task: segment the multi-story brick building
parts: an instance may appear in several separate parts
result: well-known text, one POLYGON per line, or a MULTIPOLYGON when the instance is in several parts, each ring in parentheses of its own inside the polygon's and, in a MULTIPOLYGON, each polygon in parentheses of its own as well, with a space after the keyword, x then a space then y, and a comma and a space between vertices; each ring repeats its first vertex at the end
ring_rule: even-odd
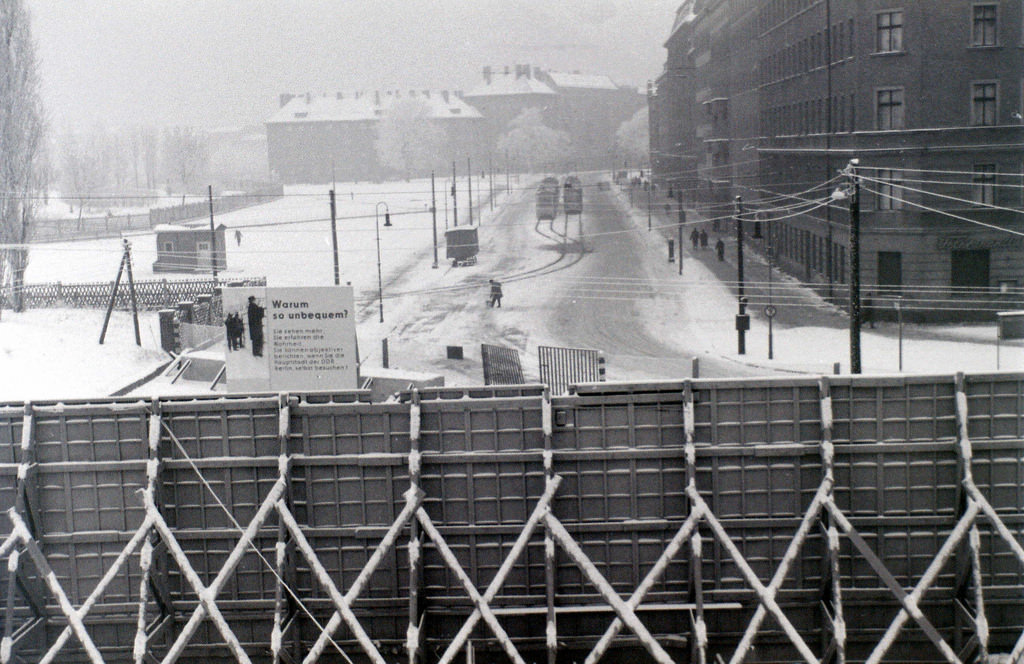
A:
MULTIPOLYGON (((958 311, 1018 306, 1024 278, 1024 175, 1024 131, 1022 3, 1008 1, 932 0, 904 3, 888 0, 691 0, 684 2, 668 43, 667 74, 685 52, 694 66, 693 96, 680 102, 694 121, 677 127, 678 135, 652 137, 652 151, 666 151, 669 143, 699 141, 697 201, 726 203, 739 194, 752 206, 783 193, 819 200, 842 182, 825 185, 852 159, 859 159, 862 188, 861 264, 864 289, 920 301, 918 309, 958 311)), ((845 201, 831 206, 773 223, 772 239, 780 265, 807 281, 822 284, 839 297, 849 278, 849 232, 845 201)), ((659 117, 670 112, 658 86, 659 117)))

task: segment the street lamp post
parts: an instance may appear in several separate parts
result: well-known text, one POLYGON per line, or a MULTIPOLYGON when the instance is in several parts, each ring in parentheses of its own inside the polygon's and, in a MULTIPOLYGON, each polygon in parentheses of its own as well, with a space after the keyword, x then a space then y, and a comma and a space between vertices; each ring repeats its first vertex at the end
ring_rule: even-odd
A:
POLYGON ((385 227, 391 227, 389 208, 386 202, 380 200, 375 207, 375 220, 376 238, 377 260, 378 276, 379 314, 379 322, 384 323, 383 312, 383 301, 381 260, 380 237, 379 210, 382 204, 385 210, 385 227))

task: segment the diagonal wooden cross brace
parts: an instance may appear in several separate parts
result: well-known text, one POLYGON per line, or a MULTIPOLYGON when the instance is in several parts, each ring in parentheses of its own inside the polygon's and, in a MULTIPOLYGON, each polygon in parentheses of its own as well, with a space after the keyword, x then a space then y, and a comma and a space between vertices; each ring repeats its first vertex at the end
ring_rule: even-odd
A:
MULTIPOLYGON (((77 612, 79 616, 84 617, 96 603, 119 572, 127 560, 148 536, 153 523, 152 519, 148 514, 131 539, 122 550, 77 612)), ((74 632, 70 625, 64 629, 41 659, 38 664, 51 664, 74 632)))
MULTIPOLYGON (((556 491, 562 481, 561 476, 555 475, 546 484, 545 490, 504 561, 482 597, 483 602, 488 604, 493 600, 504 583, 512 567, 526 547, 534 531, 549 510, 556 491)), ((482 616, 481 609, 477 606, 454 638, 437 664, 449 664, 456 657, 482 616)))
MULTIPOLYGON (((627 602, 627 606, 634 611, 643 601, 646 596, 667 569, 670 562, 678 553, 696 529, 703 511, 699 508, 692 511, 670 542, 666 549, 627 602)), ((616 617, 586 659, 584 664, 596 664, 605 654, 615 638, 620 633, 624 623, 621 618, 616 617)))
POLYGON ((631 607, 621 599, 615 590, 586 555, 558 519, 549 512, 545 518, 552 535, 568 554, 583 573, 587 577, 618 616, 636 635, 643 645, 659 664, 675 664, 672 659, 645 627, 631 607))
MULTIPOLYGON (((830 495, 833 488, 833 481, 826 476, 816 493, 793 538, 788 545, 781 562, 763 595, 759 592, 760 603, 731 659, 730 664, 740 664, 746 656, 753 645, 754 638, 767 615, 768 607, 766 600, 773 601, 797 556, 804 544, 815 522, 824 509, 824 505, 831 500, 830 495)), ((793 643, 799 649, 801 644, 793 643)))
POLYGON ((411 489, 405 493, 406 505, 395 520, 347 593, 343 596, 318 558, 284 501, 279 501, 277 507, 286 527, 295 540, 298 549, 308 561, 321 584, 327 590, 336 609, 304 661, 309 664, 317 661, 333 635, 343 621, 348 624, 368 657, 378 664, 384 664, 384 659, 363 628, 352 610, 352 606, 384 558, 393 547, 402 529, 410 523, 425 498, 424 491, 411 489))
POLYGON ((224 584, 240 563, 245 552, 252 544, 259 529, 265 522, 288 485, 282 475, 276 482, 213 581, 208 587, 204 585, 154 503, 151 495, 144 493, 147 510, 154 522, 154 526, 164 541, 189 584, 197 594, 200 602, 164 658, 161 664, 173 664, 181 655, 207 614, 212 620, 237 660, 243 664, 251 664, 250 660, 216 604, 216 598, 224 584))
POLYGON ((13 507, 8 513, 13 525, 13 532, 11 537, 21 541, 44 579, 51 592, 58 601, 62 612, 68 620, 69 625, 85 650, 90 661, 94 664, 103 664, 104 660, 85 628, 82 612, 76 611, 57 579, 56 575, 21 517, 13 507))
POLYGON ((434 543, 446 564, 461 582, 466 592, 473 601, 484 620, 494 633, 505 652, 515 664, 526 664, 515 647, 511 639, 475 586, 444 539, 443 535, 436 528, 426 511, 421 508, 416 513, 417 519, 427 535, 434 543))
POLYGON ((761 603, 780 625, 790 641, 797 649, 808 664, 819 664, 819 659, 814 654, 799 633, 760 580, 735 544, 728 535, 720 521, 712 512, 694 485, 690 483, 686 491, 694 506, 698 506, 703 510, 705 519, 711 528, 713 533, 734 561, 750 587, 755 591, 761 603))

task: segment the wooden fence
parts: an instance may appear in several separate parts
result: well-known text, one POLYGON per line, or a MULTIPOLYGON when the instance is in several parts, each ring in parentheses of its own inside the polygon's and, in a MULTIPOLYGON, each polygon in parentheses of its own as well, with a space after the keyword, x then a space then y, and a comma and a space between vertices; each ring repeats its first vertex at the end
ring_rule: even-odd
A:
MULTIPOLYGON (((178 302, 196 300, 201 296, 213 294, 216 288, 228 284, 242 286, 266 286, 265 278, 248 279, 216 282, 208 279, 198 280, 154 280, 134 281, 138 308, 145 310, 155 310, 175 307, 178 302)), ((27 284, 24 288, 24 307, 29 308, 104 308, 108 305, 114 282, 75 283, 65 284, 61 282, 27 284)), ((131 303, 127 280, 123 277, 115 303, 115 309, 130 309, 131 303)), ((10 298, 6 293, 0 299, 0 306, 10 307, 10 298)))

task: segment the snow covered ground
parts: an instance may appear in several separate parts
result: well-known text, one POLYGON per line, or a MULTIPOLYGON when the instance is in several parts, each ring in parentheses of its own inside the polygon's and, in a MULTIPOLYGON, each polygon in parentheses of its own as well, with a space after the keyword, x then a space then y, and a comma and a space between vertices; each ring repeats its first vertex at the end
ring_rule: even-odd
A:
MULTIPOLYGON (((508 196, 500 179, 494 212, 486 201, 487 180, 474 179, 474 197, 484 201, 473 213, 480 226, 481 258, 476 266, 455 268, 444 258, 445 180, 437 181, 439 266, 434 269, 429 180, 337 185, 337 210, 341 282, 356 287, 361 358, 365 366, 381 366, 381 339, 388 338, 392 368, 444 374, 449 385, 481 384, 479 343, 495 343, 519 349, 528 380, 538 379, 537 345, 580 346, 566 331, 578 328, 568 324, 591 302, 603 301, 627 312, 638 341, 610 333, 606 351, 610 380, 638 380, 688 376, 691 356, 703 358, 702 375, 751 375, 831 372, 834 361, 848 371, 848 333, 842 325, 775 325, 775 360, 767 360, 767 321, 754 316, 744 357, 736 354, 735 296, 687 250, 684 279, 665 259, 665 238, 646 229, 646 213, 628 212, 628 200, 613 194, 607 197, 627 219, 619 236, 630 243, 635 262, 628 277, 593 274, 595 238, 584 239, 576 251, 557 253, 559 244, 579 242, 577 226, 570 225, 567 239, 558 235, 562 222, 545 229, 537 226, 532 205, 532 178, 524 177, 508 196), (489 276, 505 281, 505 307, 495 311, 484 306, 489 276), (379 214, 380 259, 385 323, 379 323, 376 210, 379 214), (464 345, 466 360, 447 360, 445 345, 464 345), (388 205, 392 227, 384 227, 384 204, 388 205), (645 348, 643 339, 657 339, 658 348, 645 348)), ((135 348, 130 316, 116 313, 105 347, 97 344, 103 314, 97 311, 43 310, 16 315, 5 310, 0 325, 0 399, 49 398, 107 394, 162 362, 155 314, 143 315, 143 351, 135 348)), ((334 284, 327 187, 287 187, 284 199, 218 216, 215 222, 227 225, 227 268, 220 277, 266 276, 270 286, 310 286, 334 284)), ((904 373, 984 372, 996 370, 995 326, 906 327, 904 345, 904 373)), ((27 281, 112 281, 121 256, 120 239, 45 244, 33 248, 27 281)), ((864 373, 897 373, 897 326, 883 323, 877 330, 863 330, 864 373)), ((136 279, 154 278, 155 239, 152 233, 131 235, 136 279)), ((1024 347, 1002 349, 1001 368, 1024 371, 1024 347)), ((459 226, 468 222, 464 179, 459 186, 459 226)), ((595 329, 592 337, 600 341, 604 330, 595 329)))

